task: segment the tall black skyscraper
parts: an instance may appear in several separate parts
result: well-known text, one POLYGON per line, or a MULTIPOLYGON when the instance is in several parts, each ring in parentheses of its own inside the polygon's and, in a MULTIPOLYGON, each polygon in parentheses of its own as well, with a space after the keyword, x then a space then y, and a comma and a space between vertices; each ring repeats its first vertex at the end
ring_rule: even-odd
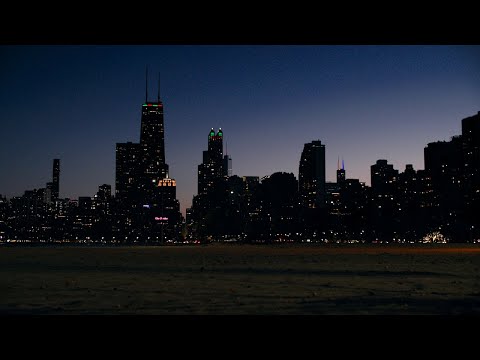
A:
POLYGON ((299 190, 301 202, 304 207, 311 208, 323 208, 325 205, 325 145, 321 144, 321 140, 316 140, 309 143, 305 144, 301 156, 299 170, 299 190))
POLYGON ((54 159, 53 164, 53 174, 52 179, 53 177, 52 186, 52 200, 57 200, 59 197, 59 187, 60 167, 60 159, 54 159))
POLYGON ((116 176, 116 194, 123 198, 135 196, 140 201, 144 203, 148 203, 156 191, 160 180, 168 178, 168 166, 165 162, 164 123, 164 109, 163 104, 160 100, 160 89, 158 92, 157 101, 148 101, 148 93, 146 90, 146 97, 141 109, 141 122, 140 143, 117 143, 116 176))
POLYGON ((345 183, 346 175, 345 169, 344 166, 344 162, 342 158, 342 166, 340 169, 340 163, 338 158, 337 169, 337 183, 338 185, 342 185, 345 183))
POLYGON ((166 178, 168 171, 168 166, 165 162, 164 127, 164 111, 163 104, 158 98, 157 102, 147 102, 142 105, 141 130, 140 139, 142 173, 143 173, 145 185, 157 185, 159 180, 166 178))
POLYGON ((208 140, 208 150, 203 152, 203 160, 202 164, 198 165, 198 195, 205 195, 210 193, 214 186, 215 182, 223 177, 225 173, 224 169, 223 148, 223 133, 220 128, 216 134, 213 128, 209 131, 208 140))
POLYGON ((148 91, 141 109, 141 127, 139 143, 116 143, 116 197, 119 203, 118 214, 122 214, 123 218, 118 221, 118 233, 133 234, 137 237, 142 236, 147 240, 156 240, 161 241, 178 237, 180 228, 181 217, 179 203, 176 199, 176 183, 174 179, 169 178, 169 168, 165 161, 164 124, 164 107, 160 97, 160 89, 156 101, 148 101, 148 91))
POLYGON ((203 151, 203 159, 202 163, 198 165, 198 194, 193 197, 192 207, 189 211, 191 222, 194 226, 196 236, 204 237, 208 234, 219 233, 218 223, 213 219, 218 219, 226 213, 224 208, 226 199, 225 195, 229 186, 227 179, 228 168, 225 174, 225 169, 223 153, 223 139, 224 135, 221 127, 216 134, 212 127, 208 135, 208 150, 203 151))

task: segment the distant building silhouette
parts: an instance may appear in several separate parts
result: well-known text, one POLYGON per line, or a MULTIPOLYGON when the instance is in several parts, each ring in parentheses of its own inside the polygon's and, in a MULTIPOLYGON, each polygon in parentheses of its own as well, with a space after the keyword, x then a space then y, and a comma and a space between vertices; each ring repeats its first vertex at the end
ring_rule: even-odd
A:
POLYGON ((176 199, 176 183, 174 179, 169 178, 169 168, 165 161, 164 124, 164 107, 160 97, 160 83, 156 101, 149 101, 147 91, 145 101, 141 108, 141 120, 140 143, 116 143, 116 181, 117 219, 114 231, 121 237, 148 240, 159 240, 170 239, 179 236, 181 217, 179 210, 179 203, 176 199), (157 232, 159 220, 163 224, 157 232))
POLYGON ((340 169, 340 164, 338 159, 337 168, 337 184, 342 185, 344 184, 346 177, 345 169, 344 166, 344 162, 342 158, 342 166, 340 169))
POLYGON ((117 199, 123 202, 130 201, 128 202, 138 201, 141 176, 139 163, 141 158, 141 148, 139 143, 126 142, 128 143, 116 143, 116 170, 115 191, 117 199))
POLYGON ((449 141, 439 141, 428 144, 424 149, 425 170, 427 171, 431 178, 433 193, 433 198, 434 206, 444 209, 454 207, 458 209, 462 200, 462 191, 464 179, 464 168, 465 166, 462 136, 455 136, 449 141))
POLYGON ((389 195, 393 194, 394 190, 396 186, 398 175, 398 170, 394 169, 392 164, 388 164, 387 160, 377 160, 376 164, 371 166, 371 186, 374 194, 389 195))
POLYGON ((299 185, 300 199, 303 206, 309 208, 321 208, 325 206, 325 145, 322 144, 320 140, 316 140, 306 144, 305 143, 301 156, 299 168, 299 185))
POLYGON ((53 161, 52 190, 52 200, 54 201, 59 199, 59 191, 60 171, 60 159, 54 159, 53 161))
POLYGON ((105 184, 101 185, 100 184, 97 194, 98 199, 102 201, 108 201, 111 197, 111 185, 105 184))
POLYGON ((232 159, 229 155, 225 154, 223 160, 223 168, 224 172, 223 175, 228 177, 232 176, 232 159))
POLYGON ((223 159, 223 133, 220 128, 216 134, 212 127, 208 135, 208 150, 203 152, 203 159, 202 164, 198 165, 198 195, 207 195, 211 193, 216 182, 223 177, 225 173, 223 159))
POLYGON ((480 110, 476 115, 462 119, 462 126, 463 152, 464 163, 465 185, 469 190, 467 196, 469 205, 477 203, 477 210, 480 200, 480 110))
POLYGON ((299 229, 299 213, 298 182, 293 173, 277 172, 269 176, 262 178, 259 191, 259 195, 261 203, 261 216, 263 221, 263 225, 261 233, 261 238, 272 240, 286 241, 287 240, 294 240, 299 229))
POLYGON ((203 152, 202 163, 198 165, 197 194, 193 199, 192 203, 192 207, 189 211, 189 218, 192 219, 191 224, 195 223, 195 230, 191 230, 198 236, 203 238, 216 232, 219 232, 218 224, 214 220, 225 206, 226 196, 226 192, 229 186, 227 182, 228 176, 228 160, 226 164, 223 154, 223 143, 224 133, 220 127, 216 134, 214 128, 211 128, 208 135, 208 149, 203 152))
POLYGON ((46 184, 44 196, 44 202, 49 204, 53 202, 51 201, 54 201, 53 190, 53 182, 47 182, 46 184))
POLYGON ((168 166, 165 162, 164 129, 164 115, 163 104, 158 98, 158 102, 147 102, 142 105, 140 145, 141 157, 140 156, 141 176, 140 186, 146 199, 152 195, 159 181, 167 177, 168 171, 168 166))
POLYGON ((377 160, 376 164, 371 165, 371 213, 370 213, 372 228, 372 238, 376 240, 391 241, 398 236, 400 224, 398 222, 399 202, 397 188, 398 190, 398 170, 395 170, 391 164, 388 164, 387 160, 377 160))

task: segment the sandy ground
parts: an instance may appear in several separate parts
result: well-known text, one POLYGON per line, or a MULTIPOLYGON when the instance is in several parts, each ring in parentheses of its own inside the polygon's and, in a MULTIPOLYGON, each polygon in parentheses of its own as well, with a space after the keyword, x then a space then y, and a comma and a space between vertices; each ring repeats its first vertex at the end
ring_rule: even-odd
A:
POLYGON ((470 245, 281 245, 277 246, 215 244, 203 246, 124 247, 0 247, 0 314, 256 314, 480 314, 480 246, 470 245))

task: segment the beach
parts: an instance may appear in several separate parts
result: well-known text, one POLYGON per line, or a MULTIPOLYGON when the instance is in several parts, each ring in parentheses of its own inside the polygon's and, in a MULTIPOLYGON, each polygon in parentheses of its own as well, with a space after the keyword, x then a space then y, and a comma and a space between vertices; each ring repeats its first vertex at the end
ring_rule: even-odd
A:
POLYGON ((287 244, 263 245, 219 244, 206 245, 109 247, 105 246, 49 246, 45 247, 11 246, 0 246, 0 314, 64 315, 75 314, 95 315, 106 314, 162 315, 167 314, 197 315, 396 315, 437 314, 441 315, 480 314, 480 246, 473 244, 287 244))

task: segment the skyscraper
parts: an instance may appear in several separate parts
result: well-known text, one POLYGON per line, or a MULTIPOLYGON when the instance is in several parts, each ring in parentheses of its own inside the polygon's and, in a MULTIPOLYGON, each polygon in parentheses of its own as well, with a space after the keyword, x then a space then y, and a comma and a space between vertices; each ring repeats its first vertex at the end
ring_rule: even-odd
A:
POLYGON ((208 137, 208 149, 203 152, 203 159, 202 163, 198 165, 198 190, 197 195, 193 197, 192 206, 189 212, 192 226, 197 237, 204 237, 208 234, 219 233, 218 222, 213 220, 225 215, 224 207, 226 199, 225 195, 229 185, 226 179, 223 151, 223 140, 224 134, 220 127, 216 134, 214 128, 211 128, 208 137))
POLYGON ((464 177, 463 192, 465 200, 467 219, 469 226, 469 231, 467 237, 471 240, 480 238, 480 218, 478 215, 480 212, 480 110, 476 115, 462 119, 463 156, 464 158, 464 177))
POLYGON ((325 145, 322 144, 320 140, 316 140, 309 143, 305 144, 301 156, 299 170, 299 189, 301 202, 304 207, 311 208, 323 208, 325 205, 325 145))
POLYGON ((224 176, 230 177, 231 175, 232 177, 232 160, 230 156, 230 155, 225 154, 223 158, 223 166, 224 176))
POLYGON ((157 185, 159 180, 166 178, 168 171, 168 166, 165 162, 164 129, 164 119, 163 104, 158 98, 158 102, 150 102, 146 101, 142 106, 141 129, 140 140, 141 156, 140 160, 143 179, 142 187, 147 191, 157 185))
POLYGON ((374 194, 377 195, 388 196, 393 195, 397 186, 398 170, 394 169, 392 164, 388 164, 387 160, 380 159, 382 160, 377 160, 376 164, 371 165, 371 186, 374 194))
POLYGON ((204 195, 210 193, 213 188, 216 181, 224 177, 223 140, 223 133, 220 128, 216 134, 213 128, 209 131, 208 140, 208 150, 203 152, 203 160, 202 164, 198 165, 198 195, 204 195))
POLYGON ((102 201, 106 201, 110 199, 111 197, 111 186, 107 184, 102 184, 104 185, 100 185, 97 193, 97 197, 102 201))
POLYGON ((433 193, 434 206, 439 206, 446 209, 452 206, 458 207, 461 200, 460 192, 463 185, 464 160, 462 147, 463 141, 461 136, 455 136, 449 141, 440 141, 428 143, 424 150, 424 155, 425 169, 431 178, 433 193))
POLYGON ((480 198, 480 123, 480 110, 476 115, 462 119, 462 130, 463 148, 464 164, 465 168, 464 170, 466 183, 466 187, 470 189, 471 194, 469 194, 469 198, 472 197, 480 198))
POLYGON ((141 108, 141 120, 140 143, 117 143, 116 178, 116 194, 125 197, 127 193, 138 193, 139 198, 143 203, 148 203, 154 194, 158 186, 159 181, 168 177, 168 166, 165 162, 164 123, 164 109, 163 104, 160 100, 160 83, 159 86, 157 100, 153 102, 148 100, 148 93, 146 90, 145 101, 141 108))
POLYGON ((345 181, 346 177, 346 171, 345 173, 344 162, 342 158, 342 168, 340 168, 340 165, 339 160, 338 158, 337 167, 337 184, 339 185, 343 185, 345 181))
POLYGON ((116 143, 116 175, 115 188, 116 198, 120 200, 120 201, 133 200, 138 197, 140 176, 139 166, 140 154, 140 144, 136 143, 129 142, 125 143, 116 143))
POLYGON ((53 177, 52 186, 52 200, 57 200, 59 197, 59 187, 60 167, 60 159, 54 159, 53 164, 53 174, 52 179, 53 177))
POLYGON ((126 236, 135 232, 136 236, 140 235, 148 239, 163 240, 164 233, 168 234, 168 238, 173 238, 179 236, 179 225, 181 221, 181 215, 179 211, 179 203, 176 199, 176 183, 174 179, 169 178, 169 168, 165 161, 164 126, 164 109, 163 104, 160 100, 160 90, 158 90, 157 101, 148 101, 148 92, 146 91, 145 101, 141 108, 141 127, 139 143, 117 143, 116 154, 116 196, 119 201, 118 214, 122 213, 124 224, 119 224, 119 233, 124 232, 126 236))

